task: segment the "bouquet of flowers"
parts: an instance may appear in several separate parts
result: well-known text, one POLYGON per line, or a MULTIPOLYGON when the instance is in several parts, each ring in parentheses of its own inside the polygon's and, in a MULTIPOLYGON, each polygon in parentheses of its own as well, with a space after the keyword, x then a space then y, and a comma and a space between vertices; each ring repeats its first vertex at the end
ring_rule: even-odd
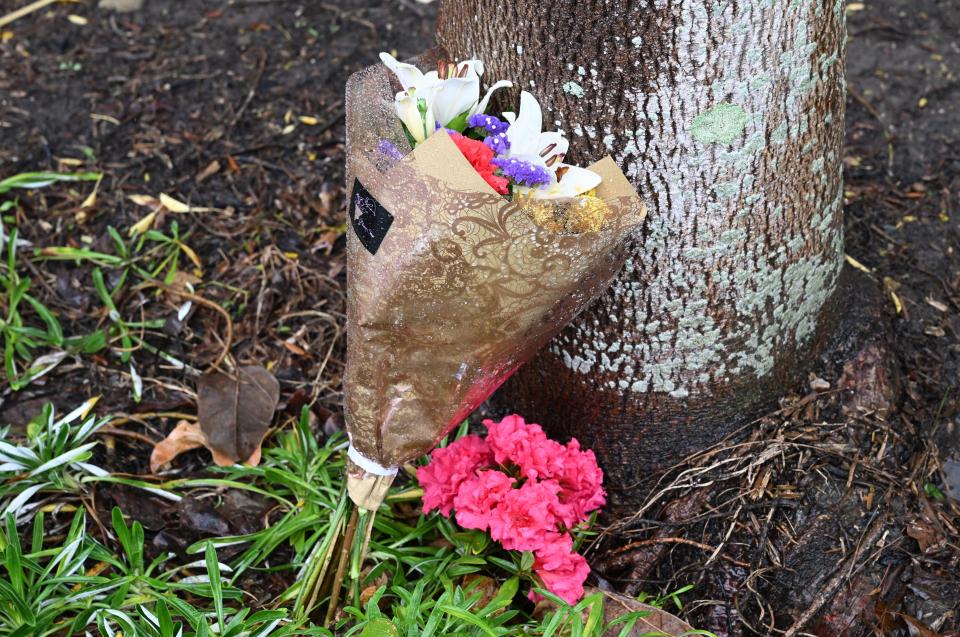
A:
MULTIPOLYGON (((605 289, 624 261, 625 238, 641 223, 646 209, 632 186, 609 156, 585 169, 564 162, 569 143, 561 131, 543 131, 543 114, 535 96, 522 91, 517 113, 487 114, 492 95, 512 83, 496 81, 481 98, 482 61, 438 62, 430 73, 382 53, 384 64, 353 75, 347 86, 347 177, 350 190, 348 243, 347 362, 344 380, 345 418, 349 438, 347 480, 349 496, 356 508, 338 527, 344 547, 359 538, 360 548, 352 551, 351 575, 357 575, 373 518, 400 466, 429 452, 525 362, 605 289)), ((330 600, 335 604, 340 585, 334 581, 330 600)), ((317 559, 324 573, 330 559, 317 559)), ((328 542, 323 550, 333 552, 336 542, 328 542)))

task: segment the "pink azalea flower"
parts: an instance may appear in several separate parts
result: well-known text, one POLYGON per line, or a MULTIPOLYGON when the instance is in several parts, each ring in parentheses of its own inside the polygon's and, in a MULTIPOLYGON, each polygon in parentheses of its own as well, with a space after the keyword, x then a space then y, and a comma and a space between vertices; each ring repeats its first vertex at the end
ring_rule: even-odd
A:
POLYGON ((568 534, 552 534, 551 538, 535 553, 534 570, 543 582, 545 588, 572 605, 578 602, 584 596, 584 589, 583 585, 590 572, 590 568, 584 557, 572 550, 572 540, 568 534))
POLYGON ((566 454, 563 446, 547 437, 540 426, 536 424, 527 424, 521 416, 510 415, 497 422, 485 420, 483 424, 488 428, 487 441, 493 451, 496 462, 500 464, 511 463, 519 467, 523 476, 530 479, 556 478, 563 474, 563 462, 566 454))
POLYGON ((454 498, 454 506, 456 513, 456 520, 463 528, 486 530, 490 527, 490 522, 495 508, 512 489, 516 480, 497 470, 482 470, 463 482, 454 498))
POLYGON ((468 435, 443 448, 434 449, 430 456, 430 463, 417 469, 417 478, 424 491, 423 502, 423 511, 427 513, 433 510, 439 510, 444 516, 448 516, 454 504, 454 498, 463 482, 474 475, 477 470, 493 464, 493 454, 485 441, 477 435, 468 435))
POLYGON ((593 450, 581 450, 577 439, 572 439, 564 449, 563 472, 557 477, 561 488, 558 494, 558 505, 553 511, 568 530, 586 520, 591 512, 605 505, 605 494, 602 487, 603 473, 597 463, 593 450))
POLYGON ((552 511, 556 505, 559 486, 555 481, 540 482, 528 481, 518 489, 512 489, 503 495, 490 517, 490 536, 500 542, 505 549, 525 551, 540 549, 548 538, 548 534, 556 529, 557 521, 552 511))

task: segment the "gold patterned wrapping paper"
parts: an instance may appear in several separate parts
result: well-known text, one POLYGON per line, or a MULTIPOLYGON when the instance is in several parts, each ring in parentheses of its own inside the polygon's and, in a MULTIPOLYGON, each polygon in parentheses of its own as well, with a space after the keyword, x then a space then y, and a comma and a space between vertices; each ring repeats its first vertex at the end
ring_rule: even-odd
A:
MULTIPOLYGON (((624 240, 641 222, 646 210, 631 184, 609 157, 589 167, 603 177, 595 195, 610 209, 600 232, 557 233, 535 225, 528 201, 510 201, 495 192, 471 166, 444 131, 439 131, 411 152, 393 113, 393 95, 385 69, 373 68, 354 76, 348 85, 347 115, 349 219, 348 240, 347 362, 344 383, 346 424, 354 454, 361 454, 360 464, 348 463, 348 489, 357 506, 376 510, 393 478, 384 471, 427 453, 539 349, 603 291, 624 262, 624 240), (391 159, 379 151, 385 138, 407 153, 402 159, 391 159)), ((568 201, 545 204, 560 207, 572 204, 568 201)))

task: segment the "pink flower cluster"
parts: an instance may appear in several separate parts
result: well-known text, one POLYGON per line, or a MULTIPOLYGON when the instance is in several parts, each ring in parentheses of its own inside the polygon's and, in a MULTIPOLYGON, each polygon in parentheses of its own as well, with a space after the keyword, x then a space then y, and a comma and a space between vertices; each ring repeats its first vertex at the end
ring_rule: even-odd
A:
POLYGON ((418 469, 418 479, 424 491, 424 512, 436 510, 448 517, 454 510, 456 520, 462 527, 487 531, 507 550, 532 551, 535 555, 534 569, 547 589, 573 605, 584 595, 583 584, 590 570, 584 558, 574 551, 569 530, 586 520, 590 512, 605 504, 601 471, 591 450, 582 450, 575 439, 564 446, 548 438, 539 425, 525 423, 522 417, 513 414, 499 422, 483 421, 489 432, 486 438, 469 435, 431 453, 429 464, 418 469))

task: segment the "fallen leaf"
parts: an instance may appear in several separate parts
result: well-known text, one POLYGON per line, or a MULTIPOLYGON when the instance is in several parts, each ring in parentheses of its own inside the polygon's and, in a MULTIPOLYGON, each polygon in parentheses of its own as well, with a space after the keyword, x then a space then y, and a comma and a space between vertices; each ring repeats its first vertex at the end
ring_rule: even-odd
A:
POLYGON ((892 300, 896 311, 898 315, 903 313, 903 305, 896 291, 900 286, 899 283, 890 277, 884 277, 883 282, 885 288, 892 300))
POLYGON ((71 23, 79 26, 83 26, 88 24, 88 19, 82 16, 74 14, 68 14, 67 18, 71 23))
POLYGON ((137 11, 141 9, 143 5, 143 0, 100 0, 98 6, 101 10, 112 10, 123 13, 137 11))
POLYGON ((906 527, 906 534, 910 537, 917 541, 921 553, 926 553, 932 551, 938 550, 945 545, 946 539, 943 535, 927 517, 923 515, 919 515, 908 523, 906 527))
POLYGON ((149 195, 141 194, 132 194, 127 197, 133 202, 138 205, 158 208, 161 204, 159 200, 149 195))
POLYGON ((162 205, 170 211, 176 213, 187 213, 191 211, 191 207, 187 204, 180 201, 162 192, 159 196, 159 200, 162 205))
POLYGON ((949 308, 948 309, 947 305, 930 297, 926 297, 925 300, 927 304, 941 312, 947 312, 949 308))
POLYGON ((85 199, 81 204, 80 208, 91 208, 96 204, 97 192, 96 187, 85 199))
POLYGON ((129 236, 132 237, 146 232, 150 230, 158 214, 159 210, 154 210, 142 218, 129 229, 129 236))
POLYGON ((150 461, 151 472, 157 473, 162 466, 170 462, 179 455, 190 450, 206 446, 206 438, 198 425, 182 419, 166 438, 155 446, 151 454, 150 461))
MULTIPOLYGON (((628 633, 628 637, 636 637, 652 634, 676 637, 689 634, 694 628, 670 613, 649 605, 644 604, 632 598, 604 590, 604 623, 608 624, 616 619, 628 613, 639 612, 649 613, 637 619, 632 630, 628 633)), ((621 623, 607 630, 606 635, 612 637, 618 635, 623 627, 621 623)), ((594 594, 598 589, 587 588, 586 595, 594 594)))
POLYGON ((203 376, 200 380, 198 388, 198 413, 201 430, 206 436, 207 446, 214 454, 214 461, 221 466, 243 461, 254 464, 259 461, 260 446, 268 430, 279 399, 279 383, 273 375, 261 366, 246 366, 238 369, 235 374, 216 372, 203 376))
POLYGON ((194 264, 198 269, 202 270, 203 266, 202 262, 196 252, 186 244, 182 242, 179 242, 179 246, 182 250, 194 264))
POLYGON ((872 271, 850 255, 845 255, 846 262, 856 269, 869 274, 872 271))
POLYGON ((194 289, 196 285, 200 283, 202 279, 188 272, 181 270, 177 270, 166 289, 166 293, 170 302, 176 306, 181 306, 184 300, 183 293, 194 294, 194 289))
POLYGON ((221 165, 219 161, 215 160, 207 165, 195 178, 195 182, 199 184, 211 176, 220 171, 221 165))
POLYGON ((309 126, 314 126, 318 125, 319 121, 315 117, 309 116, 301 116, 297 119, 302 123, 309 126))
POLYGON ((910 637, 943 637, 942 634, 930 629, 926 624, 915 618, 898 612, 899 617, 907 624, 908 630, 910 637))

